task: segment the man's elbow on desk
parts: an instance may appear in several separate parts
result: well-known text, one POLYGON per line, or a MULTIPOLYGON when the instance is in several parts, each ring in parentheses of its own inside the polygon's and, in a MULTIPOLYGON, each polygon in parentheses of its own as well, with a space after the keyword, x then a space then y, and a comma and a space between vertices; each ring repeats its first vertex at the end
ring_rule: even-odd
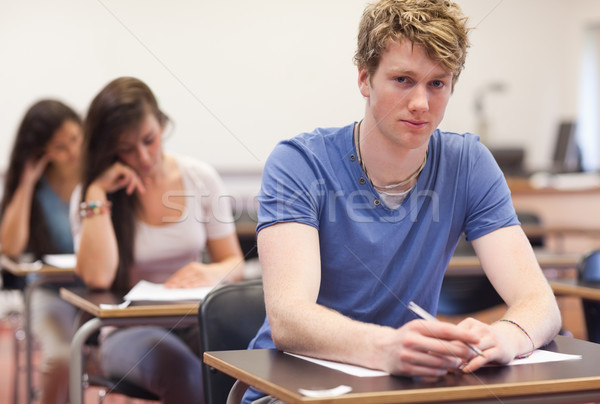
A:
POLYGON ((271 329, 271 334, 274 345, 278 350, 302 353, 307 342, 305 335, 307 324, 307 316, 303 313, 308 313, 311 309, 301 304, 295 304, 287 302, 282 304, 276 304, 271 307, 267 306, 267 313, 271 329))
POLYGON ((562 316, 555 297, 549 286, 548 287, 549 291, 550 289, 550 294, 546 293, 546 302, 547 312, 545 315, 540 313, 540 316, 546 320, 542 323, 547 326, 546 337, 542 344, 549 343, 559 332, 562 326, 562 316))
POLYGON ((294 335, 293 331, 290 330, 290 326, 283 315, 272 314, 268 310, 268 317, 271 328, 271 336, 274 344, 277 349, 283 351, 290 351, 293 347, 294 335))
POLYGON ((537 347, 542 346, 551 341, 559 332, 562 325, 562 320, 560 310, 557 304, 556 299, 548 284, 544 284, 545 280, 536 287, 532 287, 529 293, 525 294, 518 300, 508 304, 508 311, 505 317, 514 318, 523 318, 530 328, 530 331, 537 347))

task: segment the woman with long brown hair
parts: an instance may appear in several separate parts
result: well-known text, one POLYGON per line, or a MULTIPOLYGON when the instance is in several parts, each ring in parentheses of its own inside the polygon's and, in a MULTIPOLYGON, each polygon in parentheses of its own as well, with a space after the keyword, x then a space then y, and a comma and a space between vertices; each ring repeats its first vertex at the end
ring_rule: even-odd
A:
MULTIPOLYGON (((45 254, 73 253, 73 241, 69 221, 69 200, 72 192, 79 181, 80 154, 83 135, 81 119, 72 109, 60 101, 47 99, 38 102, 29 108, 19 127, 12 151, 6 177, 0 213, 0 242, 2 253, 16 259, 24 253, 31 253, 38 259, 45 254)), ((41 346, 43 360, 41 365, 42 375, 41 403, 63 403, 67 402, 69 348, 76 311, 71 305, 59 298, 57 291, 60 285, 47 284, 42 288, 37 288, 32 295, 32 331, 41 346)))
MULTIPOLYGON (((129 289, 141 279, 164 283, 168 286, 183 287, 213 285, 224 280, 228 281, 241 279, 243 257, 235 231, 229 199, 225 198, 223 185, 216 171, 207 163, 162 152, 162 137, 169 118, 159 109, 155 96, 148 86, 137 78, 123 77, 110 82, 92 101, 85 123, 84 163, 81 189, 75 193, 71 203, 73 228, 78 259, 77 272, 89 288, 105 288, 129 289), (202 263, 202 252, 207 249, 212 263, 202 263)), ((203 402, 200 358, 194 354, 197 342, 197 328, 171 331, 158 327, 131 327, 102 333, 100 348, 104 371, 110 376, 123 377, 158 395, 164 403, 203 402)))

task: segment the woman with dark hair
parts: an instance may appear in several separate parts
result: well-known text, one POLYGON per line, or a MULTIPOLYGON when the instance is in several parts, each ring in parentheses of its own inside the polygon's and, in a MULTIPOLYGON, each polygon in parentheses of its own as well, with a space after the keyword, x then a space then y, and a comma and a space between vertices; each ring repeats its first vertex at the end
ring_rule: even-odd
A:
MULTIPOLYGON (((3 254, 15 258, 27 252, 38 258, 45 254, 62 253, 73 253, 73 242, 69 221, 69 200, 72 192, 79 181, 79 175, 81 144, 83 136, 81 118, 70 108, 58 100, 42 100, 30 107, 20 124, 12 151, 6 177, 2 202, 0 206, 0 243, 3 254)), ((32 299, 33 333, 40 342, 42 351, 42 403, 63 403, 67 402, 69 348, 76 310, 57 295, 58 285, 48 285, 33 292, 32 299)))
MULTIPOLYGON (((71 204, 71 218, 78 260, 77 272, 88 287, 96 289, 129 289, 142 279, 166 284, 172 287, 197 287, 241 279, 243 257, 236 234, 229 200, 224 197, 224 188, 216 171, 204 162, 164 153, 162 149, 162 138, 168 118, 160 109, 152 92, 144 82, 130 77, 122 77, 111 82, 92 100, 85 123, 84 155, 81 187, 74 193, 71 204), (212 263, 202 263, 202 251, 208 249, 212 263)), ((115 330, 102 330, 100 349, 103 369, 109 376, 122 377, 158 395, 164 403, 203 402, 201 361, 197 354, 197 327, 172 331, 157 327, 131 327, 115 330)))

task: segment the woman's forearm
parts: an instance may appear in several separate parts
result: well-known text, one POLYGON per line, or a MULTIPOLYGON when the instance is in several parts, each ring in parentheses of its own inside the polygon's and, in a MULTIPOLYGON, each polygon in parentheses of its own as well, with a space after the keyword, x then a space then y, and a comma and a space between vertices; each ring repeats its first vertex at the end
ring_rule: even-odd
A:
MULTIPOLYGON (((88 287, 93 288, 105 289, 111 286, 115 278, 119 260, 118 247, 112 222, 110 212, 107 212, 81 218, 82 222, 80 243, 77 255, 77 273, 88 287)), ((106 194, 101 188, 91 184, 87 191, 85 201, 94 201, 102 203, 106 203, 107 199, 106 194)))
POLYGON ((24 252, 27 246, 29 239, 29 235, 31 212, 34 185, 21 183, 16 190, 11 200, 7 205, 0 224, 0 243, 3 254, 14 257, 18 256, 24 252))
POLYGON ((219 262, 208 265, 209 270, 217 272, 220 276, 223 281, 228 282, 235 282, 243 279, 244 258, 240 255, 234 255, 223 260, 219 262))

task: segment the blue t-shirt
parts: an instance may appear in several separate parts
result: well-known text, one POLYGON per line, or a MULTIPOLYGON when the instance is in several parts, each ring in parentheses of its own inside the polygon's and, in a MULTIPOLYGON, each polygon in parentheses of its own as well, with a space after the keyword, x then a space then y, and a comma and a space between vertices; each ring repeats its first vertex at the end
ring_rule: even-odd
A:
MULTIPOLYGON (((34 196, 35 200, 39 203, 49 236, 52 240, 52 244, 57 254, 74 254, 74 246, 69 217, 69 202, 64 202, 60 198, 50 186, 45 177, 42 176, 36 189, 34 196)), ((79 278, 75 278, 75 280, 62 282, 44 283, 42 287, 57 292, 61 287, 84 286, 79 278)), ((29 275, 28 281, 35 279, 38 275, 29 275)))
POLYGON ((50 186, 43 175, 40 180, 34 196, 41 208, 48 232, 57 253, 70 254, 74 253, 73 240, 69 217, 69 202, 63 202, 60 198, 50 186))
MULTIPOLYGON (((435 131, 430 139, 427 160, 414 188, 396 210, 388 208, 368 180, 359 163, 354 145, 353 124, 342 128, 317 129, 278 144, 265 164, 259 200, 257 231, 280 222, 297 222, 315 227, 319 233, 321 261, 321 282, 317 302, 355 320, 398 328, 416 316, 406 308, 411 299, 431 313, 436 313, 439 294, 443 276, 455 248, 463 232, 470 241, 502 227, 519 224, 504 176, 491 154, 475 135, 435 131)), ((267 319, 248 348, 274 348, 269 323, 267 319)), ((258 398, 253 392, 245 396, 245 402, 258 398)))

